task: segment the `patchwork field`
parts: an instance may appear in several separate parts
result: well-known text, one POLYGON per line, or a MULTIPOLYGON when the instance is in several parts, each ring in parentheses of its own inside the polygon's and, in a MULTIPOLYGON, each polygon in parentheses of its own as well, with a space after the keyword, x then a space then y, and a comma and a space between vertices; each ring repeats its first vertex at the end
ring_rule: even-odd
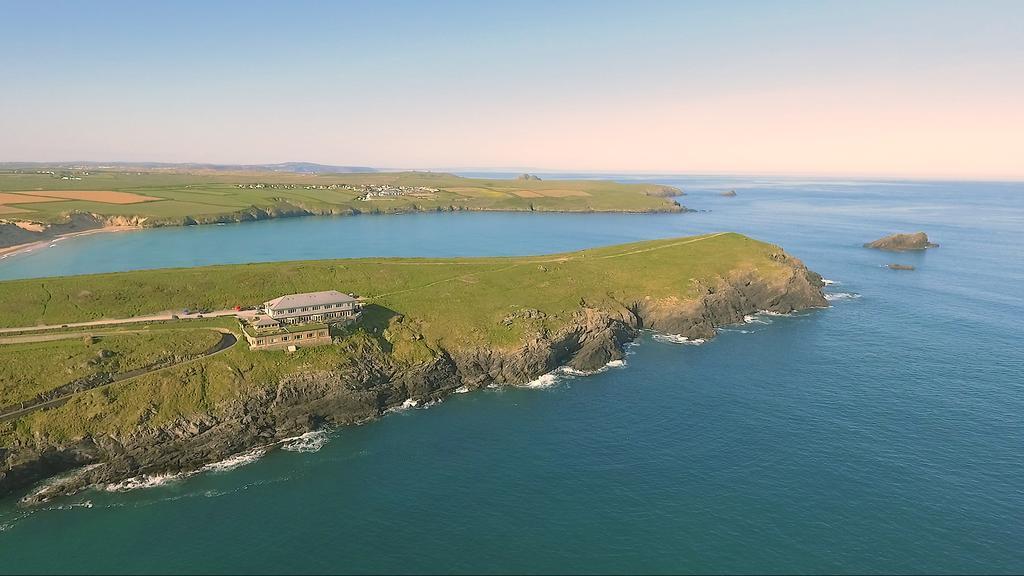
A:
POLYGON ((670 197, 680 194, 680 190, 655 184, 584 180, 574 181, 513 180, 466 178, 444 173, 420 172, 314 174, 260 172, 81 170, 0 170, 0 215, 10 215, 21 221, 45 223, 65 222, 71 213, 86 213, 104 217, 133 217, 143 220, 146 227, 234 221, 289 215, 379 213, 446 210, 561 211, 678 211, 682 208, 670 197), (374 187, 391 189, 388 194, 366 194, 374 187))
MULTIPOLYGON (((42 191, 33 191, 30 195, 36 197, 44 197, 58 200, 83 200, 111 204, 131 204, 149 201, 163 200, 162 198, 147 196, 129 192, 89 190, 44 190, 42 191)), ((16 196, 20 194, 12 194, 16 196)))

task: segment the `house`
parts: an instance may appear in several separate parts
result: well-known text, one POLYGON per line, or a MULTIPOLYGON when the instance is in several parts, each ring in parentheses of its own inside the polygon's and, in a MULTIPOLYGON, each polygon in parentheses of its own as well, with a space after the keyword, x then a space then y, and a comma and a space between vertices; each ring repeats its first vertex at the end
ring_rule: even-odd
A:
POLYGON ((282 324, 298 324, 314 322, 323 322, 327 323, 341 321, 354 320, 360 314, 360 307, 358 302, 354 297, 334 290, 327 291, 286 295, 264 303, 262 308, 270 318, 282 324))
POLYGON ((251 349, 286 349, 293 351, 298 348, 332 343, 329 326, 322 324, 284 325, 266 317, 262 317, 242 325, 242 332, 251 349))
POLYGON ((298 348, 332 343, 331 330, 329 324, 354 321, 360 314, 359 302, 353 296, 332 290, 319 292, 285 295, 264 303, 261 312, 246 320, 240 319, 243 334, 251 349, 286 349, 293 351, 298 348))

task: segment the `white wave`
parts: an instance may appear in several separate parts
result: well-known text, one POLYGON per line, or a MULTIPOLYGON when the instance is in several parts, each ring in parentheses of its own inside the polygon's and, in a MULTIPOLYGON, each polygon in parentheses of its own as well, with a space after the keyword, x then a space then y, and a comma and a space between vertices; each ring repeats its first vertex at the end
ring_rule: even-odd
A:
POLYGON ((267 452, 267 448, 261 446, 242 453, 231 456, 223 460, 206 465, 201 468, 200 472, 210 471, 215 472, 222 472, 231 470, 254 462, 263 456, 267 452))
POLYGON ((103 465, 101 462, 80 467, 63 474, 48 479, 40 484, 29 494, 22 498, 23 501, 36 501, 42 496, 42 502, 50 499, 44 495, 52 488, 56 487, 65 482, 98 467, 103 465))
POLYGON ((296 452, 317 452, 328 442, 328 435, 326 430, 315 430, 292 438, 288 438, 281 441, 281 449, 296 452))
POLYGON ((826 293, 825 296, 826 300, 831 301, 841 300, 846 299, 854 299, 859 298, 862 296, 859 294, 847 292, 837 292, 835 293, 826 293))
POLYGON ((467 393, 470 391, 469 387, 468 387, 464 385, 454 390, 455 395, 456 394, 462 394, 467 393))
POLYGON ((700 345, 706 343, 705 339, 697 338, 698 339, 693 339, 677 334, 656 334, 652 337, 657 341, 664 343, 687 345, 700 345))
POLYGON ((608 362, 605 366, 608 368, 622 368, 626 367, 627 363, 623 358, 619 360, 613 360, 608 362))
POLYGON ((390 408, 385 410, 385 414, 401 412, 414 408, 419 407, 419 401, 415 400, 411 398, 407 398, 401 405, 390 408))
POLYGON ((117 482, 104 485, 102 489, 108 492, 123 492, 137 489, 148 488, 152 488, 165 485, 189 475, 185 473, 168 473, 166 474, 142 475, 117 482))
POLYGON ((534 380, 521 385, 519 386, 524 388, 539 389, 549 388, 555 386, 560 381, 559 377, 563 375, 559 370, 556 370, 540 376, 534 380))
POLYGON ((825 278, 821 278, 825 286, 834 285, 838 285, 842 283, 838 281, 825 278))
POLYGON ((93 508, 94 506, 90 499, 82 502, 65 504, 58 505, 51 507, 45 509, 47 510, 70 510, 76 508, 93 508))

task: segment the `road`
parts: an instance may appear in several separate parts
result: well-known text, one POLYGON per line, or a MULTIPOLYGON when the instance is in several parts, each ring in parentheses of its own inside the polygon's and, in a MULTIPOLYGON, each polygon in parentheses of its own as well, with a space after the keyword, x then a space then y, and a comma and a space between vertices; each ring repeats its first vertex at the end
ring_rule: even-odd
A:
POLYGON ((84 322, 70 323, 58 325, 43 325, 6 328, 0 328, 0 334, 29 331, 41 331, 88 327, 98 327, 114 325, 173 320, 175 316, 179 319, 190 319, 232 316, 247 319, 256 314, 255 310, 239 311, 228 309, 200 314, 196 313, 190 314, 183 314, 170 311, 149 315, 118 319, 106 319, 84 322))

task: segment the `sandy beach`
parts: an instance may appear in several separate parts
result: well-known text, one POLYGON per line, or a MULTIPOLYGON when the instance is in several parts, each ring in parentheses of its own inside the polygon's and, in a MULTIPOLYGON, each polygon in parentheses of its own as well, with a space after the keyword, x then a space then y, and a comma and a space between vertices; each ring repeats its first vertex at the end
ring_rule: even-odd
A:
POLYGON ((35 251, 33 250, 44 249, 57 242, 70 238, 90 235, 102 233, 121 232, 136 230, 141 230, 142 226, 108 226, 99 228, 62 234, 48 239, 1 248, 0 249, 0 260, 4 259, 10 256, 35 251))

